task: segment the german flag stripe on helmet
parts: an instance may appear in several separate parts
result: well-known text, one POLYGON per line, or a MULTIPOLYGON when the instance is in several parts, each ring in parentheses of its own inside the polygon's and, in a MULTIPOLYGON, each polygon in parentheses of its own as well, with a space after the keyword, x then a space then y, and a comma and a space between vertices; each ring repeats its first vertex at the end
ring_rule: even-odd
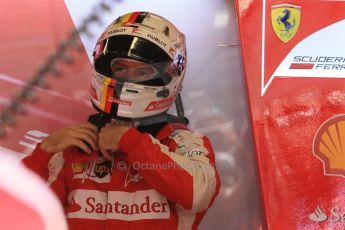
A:
POLYGON ((128 22, 136 22, 137 17, 142 13, 140 12, 135 12, 131 14, 129 19, 128 22))
POLYGON ((107 92, 108 86, 112 79, 110 78, 105 78, 105 80, 104 80, 101 93, 100 108, 101 109, 104 111, 107 95, 107 92))
POLYGON ((135 21, 137 23, 142 23, 146 16, 147 16, 147 12, 141 12, 137 17, 135 21))
MULTIPOLYGON (((110 86, 111 86, 113 87, 108 87, 106 94, 107 94, 106 98, 109 99, 107 98, 113 97, 114 91, 115 80, 113 79, 112 78, 110 82, 110 86)), ((113 102, 112 100, 106 100, 105 105, 104 111, 109 113, 111 109, 111 106, 113 102)))
POLYGON ((132 14, 127 14, 122 17, 120 22, 121 26, 122 26, 128 22, 132 14))
POLYGON ((121 20, 122 25, 124 25, 129 22, 135 23, 134 22, 138 23, 142 23, 145 18, 147 15, 147 13, 145 12, 133 12, 135 13, 125 15, 121 20))

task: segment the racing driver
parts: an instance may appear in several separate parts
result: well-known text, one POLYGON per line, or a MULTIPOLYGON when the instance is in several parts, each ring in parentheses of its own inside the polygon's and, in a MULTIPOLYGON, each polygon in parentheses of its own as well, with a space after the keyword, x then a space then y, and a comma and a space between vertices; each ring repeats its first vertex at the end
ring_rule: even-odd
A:
POLYGON ((168 20, 156 14, 147 12, 132 12, 119 17, 107 27, 98 40, 93 55, 93 70, 90 89, 91 101, 97 113, 89 117, 89 122, 64 128, 50 135, 37 145, 32 155, 25 158, 23 163, 47 181, 62 203, 70 230, 135 229, 196 229, 217 195, 220 185, 218 174, 215 167, 215 158, 210 142, 206 136, 187 129, 188 120, 183 115, 174 116, 167 113, 168 109, 175 103, 181 102, 179 96, 186 69, 186 49, 185 36, 168 20))

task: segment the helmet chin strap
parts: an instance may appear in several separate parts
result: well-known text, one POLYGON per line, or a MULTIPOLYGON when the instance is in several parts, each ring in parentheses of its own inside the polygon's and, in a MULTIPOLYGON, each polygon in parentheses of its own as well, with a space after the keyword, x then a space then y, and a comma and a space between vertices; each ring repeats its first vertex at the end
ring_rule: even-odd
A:
POLYGON ((139 126, 146 126, 153 125, 166 122, 169 123, 182 123, 186 125, 189 123, 188 119, 184 117, 179 117, 169 114, 165 112, 154 116, 142 118, 134 118, 134 119, 118 117, 111 117, 103 113, 100 112, 89 116, 88 121, 89 122, 97 126, 98 131, 113 119, 115 119, 125 121, 130 121, 137 122, 139 126))
POLYGON ((179 92, 176 98, 175 103, 177 114, 179 118, 185 118, 184 109, 182 101, 181 95, 179 92))

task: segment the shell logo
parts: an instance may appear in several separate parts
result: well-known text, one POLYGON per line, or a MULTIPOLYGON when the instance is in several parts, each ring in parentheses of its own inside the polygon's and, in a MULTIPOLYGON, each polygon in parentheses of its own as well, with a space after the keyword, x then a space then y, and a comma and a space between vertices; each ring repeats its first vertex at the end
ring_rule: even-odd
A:
POLYGON ((314 137, 313 144, 313 154, 323 162, 324 173, 325 175, 340 176, 345 177, 345 114, 340 114, 342 115, 337 115, 325 121, 319 128, 314 137))

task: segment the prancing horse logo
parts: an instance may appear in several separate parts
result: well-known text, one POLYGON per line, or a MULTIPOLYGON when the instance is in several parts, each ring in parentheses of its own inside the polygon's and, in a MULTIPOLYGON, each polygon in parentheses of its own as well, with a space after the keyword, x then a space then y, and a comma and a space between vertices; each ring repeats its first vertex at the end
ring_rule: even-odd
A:
POLYGON ((280 5, 275 5, 271 7, 271 20, 273 29, 278 38, 285 43, 286 43, 292 39, 296 33, 299 27, 300 21, 300 17, 301 7, 299 6, 288 4, 278 4, 280 5))
POLYGON ((283 30, 281 30, 286 32, 285 35, 287 35, 291 29, 295 26, 295 19, 293 19, 292 24, 288 21, 290 19, 291 11, 287 9, 283 9, 285 10, 283 11, 284 15, 283 16, 279 16, 276 20, 277 20, 278 24, 280 24, 280 22, 284 24, 285 29, 283 30))

